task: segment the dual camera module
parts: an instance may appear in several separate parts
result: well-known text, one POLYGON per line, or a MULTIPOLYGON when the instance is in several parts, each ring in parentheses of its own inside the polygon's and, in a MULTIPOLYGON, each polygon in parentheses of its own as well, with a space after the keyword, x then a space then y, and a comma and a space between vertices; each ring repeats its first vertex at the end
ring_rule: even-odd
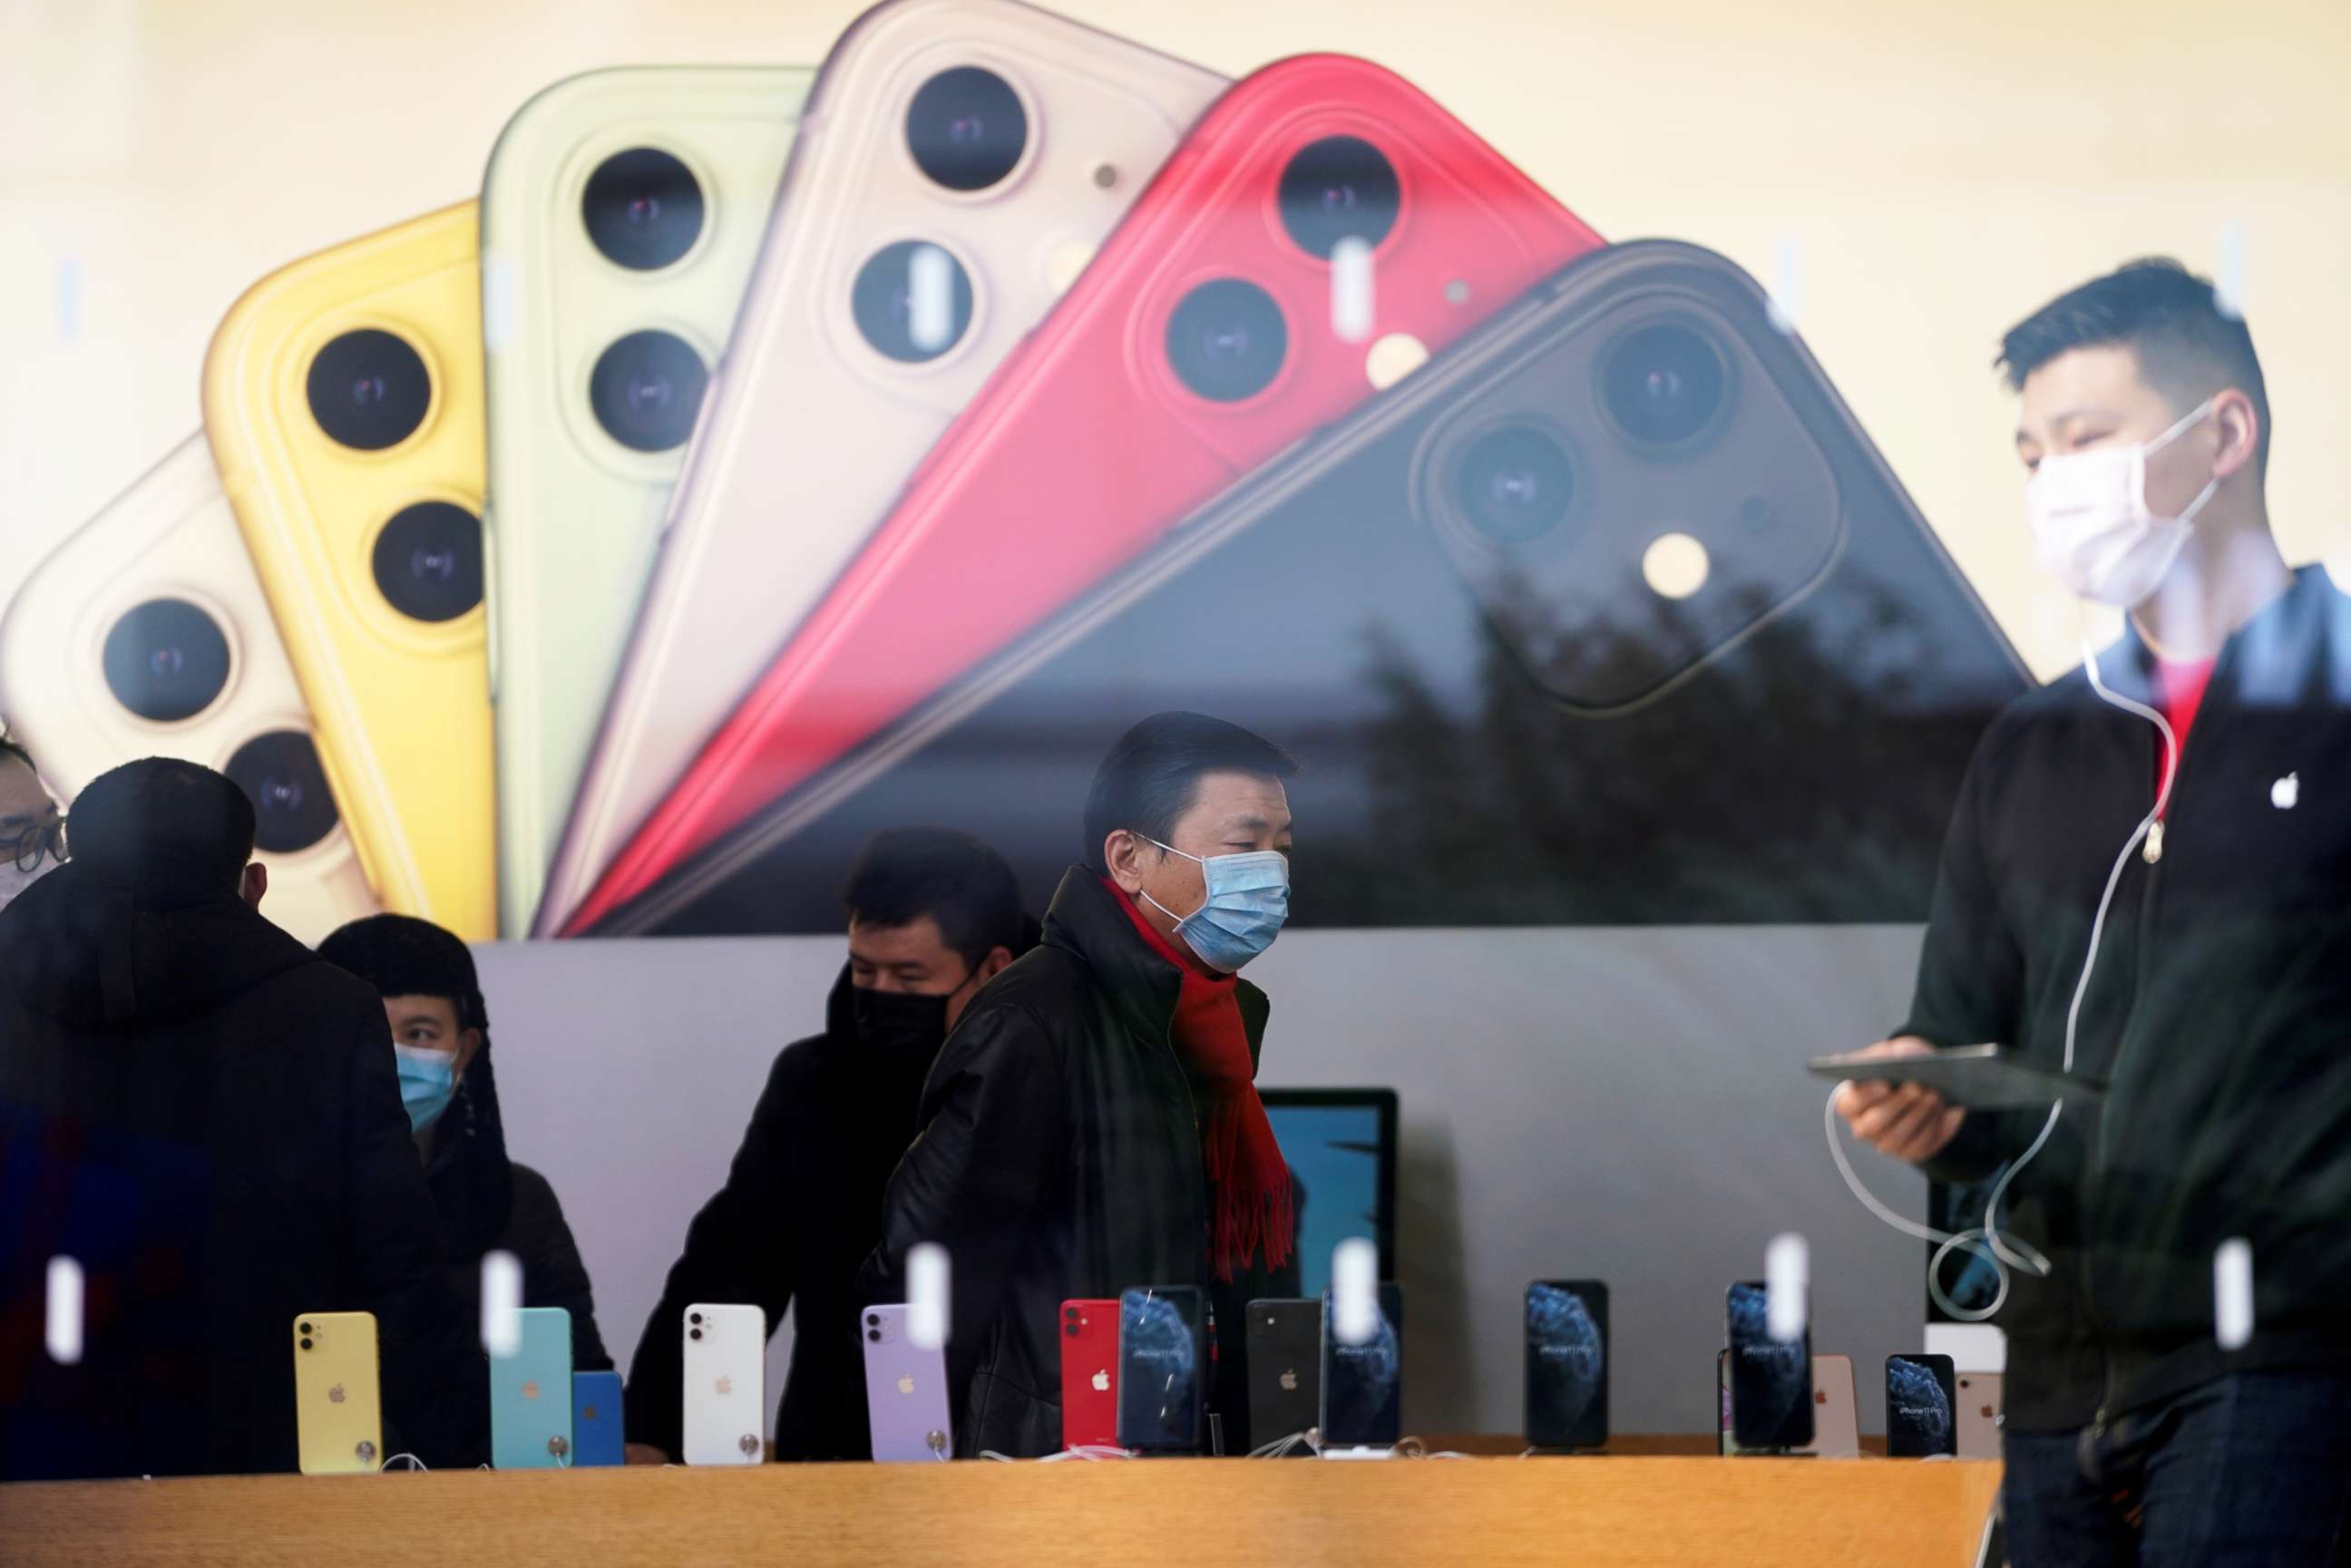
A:
MULTIPOLYGON (((209 612, 187 600, 165 597, 142 601, 123 614, 110 629, 101 648, 101 672, 114 699, 139 718, 162 726, 184 722, 209 708, 229 685, 232 662, 228 639, 209 612)), ((293 854, 325 839, 338 822, 337 810, 311 738, 301 731, 279 730, 260 734, 238 747, 223 770, 253 802, 256 818, 256 847, 266 852, 293 854)))
MULTIPOLYGON (((1649 320, 1621 334, 1603 351, 1596 368, 1596 401, 1618 437, 1637 455, 1652 460, 1673 462, 1689 455, 1717 431, 1730 402, 1729 370, 1722 351, 1704 330, 1687 320, 1668 319, 1649 320)), ((1566 442, 1540 423, 1515 422, 1496 426, 1468 444, 1455 465, 1452 498, 1460 514, 1488 543, 1504 548, 1524 545, 1551 534, 1567 518, 1578 497, 1576 466, 1566 442)))

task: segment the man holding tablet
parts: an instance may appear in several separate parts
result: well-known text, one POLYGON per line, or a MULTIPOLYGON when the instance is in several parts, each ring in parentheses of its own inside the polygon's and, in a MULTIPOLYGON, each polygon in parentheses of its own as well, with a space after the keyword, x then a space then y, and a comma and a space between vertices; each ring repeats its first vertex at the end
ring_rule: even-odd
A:
POLYGON ((2351 814, 2332 792, 2351 786, 2351 604, 2319 568, 2288 569, 2271 534, 2263 487, 2271 422, 2262 373, 2245 325, 2199 277, 2157 260, 2132 265, 2060 297, 2006 335, 2000 361, 2022 401, 2017 447, 2029 470, 2026 507, 2041 559, 2078 596, 2127 611, 2124 636, 2072 674, 2016 702, 1987 729, 1954 810, 1908 1022, 1878 1055, 1997 1042, 2024 1063, 2106 1085, 2058 1109, 1969 1111, 1917 1083, 1849 1082, 1833 1103, 1859 1138, 1948 1182, 2012 1173, 1991 1221, 2008 1279, 2004 1507, 2015 1568, 2045 1564, 2333 1562, 2351 1500, 2351 814))

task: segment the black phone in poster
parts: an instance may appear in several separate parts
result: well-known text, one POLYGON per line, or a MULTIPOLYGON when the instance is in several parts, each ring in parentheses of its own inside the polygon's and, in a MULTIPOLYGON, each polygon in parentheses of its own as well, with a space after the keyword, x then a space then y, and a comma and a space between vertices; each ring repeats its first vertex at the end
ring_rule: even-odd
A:
POLYGON ((1539 1448, 1598 1448, 1608 1441, 1609 1305, 1605 1283, 1588 1280, 1531 1282, 1526 1294, 1525 1435, 1530 1447, 1539 1448))
POLYGON ((1677 241, 1614 245, 1567 267, 1405 381, 1237 484, 1103 588, 894 730, 748 823, 605 923, 605 933, 835 932, 841 874, 872 832, 915 821, 960 826, 1005 852, 1040 907, 1081 847, 1076 828, 1093 769, 1117 736, 1147 713, 1186 707, 1243 724, 1290 747, 1306 765, 1288 789, 1300 831, 1293 926, 1883 923, 1923 920, 1957 784, 1988 717, 2030 685, 2017 656, 1802 343, 1773 324, 1763 292, 1729 260, 1677 241))
POLYGON ((1810 1326, 1794 1341, 1775 1340, 1769 1333, 1767 1288, 1760 1281, 1738 1281, 1729 1286, 1726 1299, 1733 1443, 1740 1450, 1784 1451, 1810 1445, 1814 1435, 1810 1326))
POLYGON ((1889 1354, 1885 1364, 1887 1450, 1891 1458, 1922 1458, 1957 1455, 1957 1431, 1954 1361, 1949 1354, 1889 1354))
POLYGON ((1376 1291, 1377 1320, 1369 1337, 1357 1343, 1343 1343, 1336 1334, 1331 1291, 1326 1290, 1322 1304, 1321 1441, 1323 1448, 1390 1448, 1401 1438, 1401 1381, 1403 1310, 1399 1287, 1383 1282, 1376 1291))
POLYGON ((1199 1289, 1187 1287, 1132 1288, 1122 1292, 1119 1321, 1119 1373, 1115 1425, 1117 1446, 1138 1453, 1190 1454, 1201 1451, 1206 1376, 1204 1300, 1199 1289))

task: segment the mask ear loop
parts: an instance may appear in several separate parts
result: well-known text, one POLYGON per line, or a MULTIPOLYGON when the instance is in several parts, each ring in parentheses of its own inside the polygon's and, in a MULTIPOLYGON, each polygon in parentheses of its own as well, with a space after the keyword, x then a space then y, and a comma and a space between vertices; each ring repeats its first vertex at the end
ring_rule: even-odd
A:
MULTIPOLYGON (((2001 1202, 2017 1175, 2038 1155, 2054 1132, 2065 1103, 2053 1105, 2040 1131, 2022 1154, 2002 1167, 1988 1197, 1982 1224, 1952 1233, 1919 1224, 1893 1212, 1865 1187, 1844 1155, 1832 1093, 1824 1107, 1824 1131, 1834 1164, 1856 1197, 1880 1219, 1907 1234, 1938 1245, 1928 1264, 1927 1286, 1935 1303, 1956 1322, 1983 1322, 1997 1314, 2010 1293, 2014 1268, 2045 1278, 2053 1270, 2049 1260, 2026 1243, 2001 1235, 1998 1217, 2001 1202), (1952 1301, 1940 1281, 1943 1263, 1956 1250, 1990 1260, 1999 1281, 1991 1302, 1980 1308, 1966 1308, 1952 1301)), ((2165 813, 2178 769, 2179 746, 2176 734, 2162 713, 2112 691, 2103 679, 2085 632, 2082 641, 2083 667, 2094 694, 2108 705, 2147 720, 2157 727, 2165 747, 2166 763, 2153 809, 2140 821, 2114 862, 2095 911, 2085 961, 2067 1009, 2061 1071, 2070 1075, 2075 1058, 2079 1016, 2095 968, 2112 902, 2125 868, 2165 813)))

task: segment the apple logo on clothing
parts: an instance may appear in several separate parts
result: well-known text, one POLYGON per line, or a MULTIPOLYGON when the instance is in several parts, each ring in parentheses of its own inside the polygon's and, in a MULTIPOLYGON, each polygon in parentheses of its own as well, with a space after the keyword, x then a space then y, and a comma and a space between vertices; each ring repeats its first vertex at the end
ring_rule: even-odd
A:
POLYGON ((1098 1392, 1106 1392, 1111 1388, 1110 1381, 1106 1369, 1099 1370, 1092 1375, 1091 1381, 1092 1388, 1098 1392))
POLYGON ((539 1390, 538 1384, 534 1380, 525 1382, 521 1388, 521 1396, 528 1400, 534 1400, 538 1397, 539 1390))
POLYGON ((1298 1375, 1294 1370, 1285 1370, 1279 1378, 1280 1386, 1286 1392, 1295 1391, 1299 1385, 1298 1375))
POLYGON ((904 1374, 897 1381, 898 1391, 903 1395, 911 1396, 914 1391, 914 1381, 911 1374, 904 1374))
POLYGON ((2273 783, 2271 792, 2271 800, 2273 807, 2281 810, 2292 810, 2298 805, 2299 792, 2298 773, 2290 773, 2273 783))
POLYGON ((330 1403, 340 1404, 345 1402, 346 1396, 344 1386, 338 1383, 328 1390, 327 1396, 330 1403))
POLYGON ((715 1384, 716 1393, 721 1396, 731 1395, 732 1387, 731 1377, 723 1375, 716 1379, 715 1384))

